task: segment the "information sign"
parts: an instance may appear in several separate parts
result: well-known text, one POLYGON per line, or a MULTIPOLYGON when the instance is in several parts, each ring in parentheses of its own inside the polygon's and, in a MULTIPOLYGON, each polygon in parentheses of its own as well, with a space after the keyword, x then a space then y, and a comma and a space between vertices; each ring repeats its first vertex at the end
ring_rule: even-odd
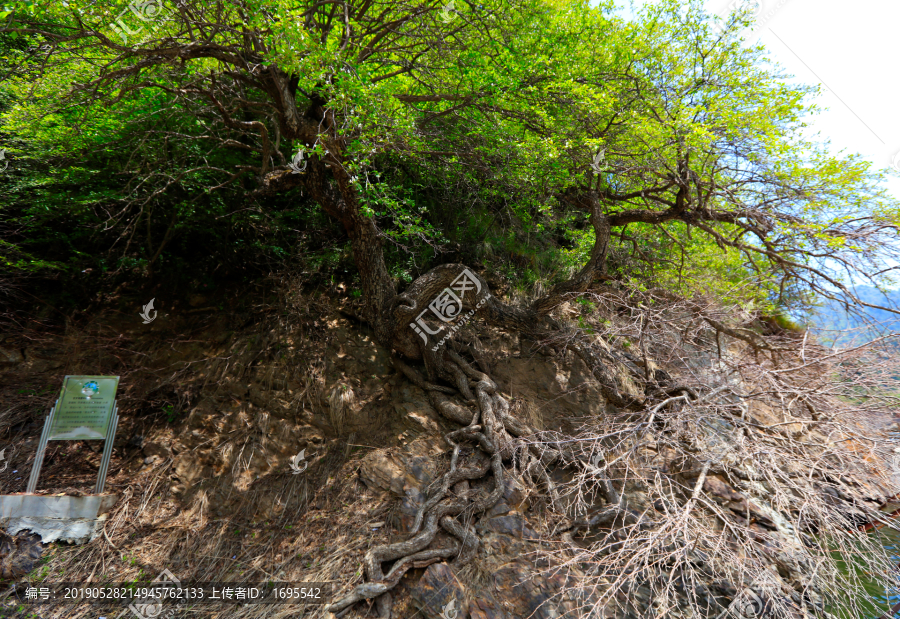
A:
POLYGON ((115 403, 115 399, 119 377, 71 376, 65 376, 62 392, 52 422, 48 440, 102 440, 106 438, 115 403))
POLYGON ((115 398, 119 380, 119 376, 65 376, 61 395, 45 421, 26 491, 27 494, 34 494, 39 477, 48 440, 104 440, 105 444, 101 458, 95 494, 102 494, 111 457, 118 420, 115 398))

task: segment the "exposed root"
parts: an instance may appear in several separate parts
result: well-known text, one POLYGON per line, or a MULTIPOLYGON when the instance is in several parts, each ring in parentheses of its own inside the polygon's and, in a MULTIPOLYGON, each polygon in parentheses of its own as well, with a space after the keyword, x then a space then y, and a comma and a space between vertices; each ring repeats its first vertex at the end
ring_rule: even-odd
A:
MULTIPOLYGON (((474 410, 461 406, 445 395, 448 389, 435 384, 395 356, 394 365, 412 382, 427 392, 433 405, 442 415, 464 426, 445 435, 447 442, 453 447, 449 470, 442 476, 438 488, 418 510, 408 540, 374 548, 367 553, 364 561, 368 582, 357 586, 353 592, 327 609, 338 614, 357 601, 375 598, 380 617, 391 617, 390 590, 398 583, 400 570, 404 571, 414 563, 457 555, 455 565, 464 565, 473 559, 480 544, 473 528, 458 521, 455 517, 464 513, 469 517, 477 516, 495 506, 504 492, 504 462, 513 460, 516 453, 520 453, 521 473, 529 481, 538 480, 545 488, 553 506, 560 506, 559 494, 547 471, 547 466, 554 464, 593 466, 568 450, 545 444, 526 443, 522 438, 536 433, 532 427, 509 414, 509 402, 498 391, 496 383, 485 373, 476 369, 455 351, 448 349, 440 356, 425 355, 426 367, 432 377, 440 377, 455 384, 460 395, 474 410), (454 497, 449 490, 459 482, 477 481, 486 476, 489 470, 493 475, 493 489, 489 492, 467 490, 454 497), (453 547, 426 550, 441 528, 457 540, 453 547), (459 465, 462 441, 476 446, 476 453, 464 467, 459 465), (383 563, 398 560, 386 576, 383 572, 383 563)), ((575 532, 581 527, 614 522, 618 517, 627 522, 629 516, 624 498, 607 478, 601 489, 608 506, 589 519, 576 520, 570 527, 575 532)))
POLYGON ((447 516, 442 518, 440 524, 442 528, 452 535, 461 540, 462 546, 460 553, 455 562, 456 566, 462 566, 471 561, 474 557, 479 545, 479 541, 474 529, 458 522, 451 517, 447 516))
POLYGON ((398 583, 400 579, 409 569, 425 567, 441 559, 450 557, 458 553, 459 549, 455 546, 425 550, 405 557, 397 562, 388 574, 383 577, 379 582, 370 582, 359 585, 347 596, 335 603, 330 605, 327 610, 337 615, 357 602, 378 597, 384 595, 398 583))
MULTIPOLYGON (((452 449, 449 468, 417 513, 408 540, 371 549, 364 560, 367 582, 328 609, 340 613, 359 600, 375 599, 380 617, 391 617, 391 592, 401 572, 416 564, 454 557, 456 566, 473 560, 481 545, 470 521, 495 505, 503 494, 505 476, 514 475, 527 487, 543 487, 561 540, 558 563, 597 565, 579 587, 591 601, 588 616, 600 616, 605 602, 651 589, 669 600, 679 600, 684 588, 669 576, 677 572, 700 592, 708 590, 706 569, 734 575, 735 590, 747 581, 745 563, 759 566, 770 559, 769 533, 792 517, 791 532, 825 528, 832 532, 870 510, 851 494, 852 481, 831 475, 824 500, 803 495, 819 479, 808 472, 828 465, 838 469, 834 447, 821 456, 805 455, 810 465, 803 471, 760 456, 770 453, 786 455, 816 447, 813 428, 829 422, 822 413, 829 402, 785 375, 813 367, 804 357, 796 368, 784 369, 775 361, 748 361, 718 344, 719 332, 748 345, 749 354, 782 352, 787 349, 737 330, 707 312, 696 322, 696 304, 688 305, 684 329, 660 330, 643 314, 629 338, 639 343, 640 357, 525 308, 512 308, 492 299, 483 307, 487 321, 529 338, 547 350, 573 353, 586 364, 606 401, 618 410, 619 431, 596 422, 587 441, 542 433, 514 415, 477 348, 452 342, 445 348, 414 347, 414 335, 393 348, 424 364, 425 375, 396 356, 395 365, 411 382, 425 390, 435 410, 461 427, 444 435, 452 449), (761 425, 748 419, 749 402, 765 407, 779 398, 785 421, 761 425), (694 376, 693 385, 680 384, 651 360, 676 357, 686 366, 681 378, 694 376), (549 473, 552 466, 575 472, 574 480, 558 487, 549 473), (785 514, 782 507, 804 500, 813 505, 816 518, 807 517, 802 509, 785 514), (715 334, 717 356, 710 355, 705 332, 690 335, 695 323, 715 334), (439 529, 449 536, 451 544, 431 549, 439 529), (724 534, 734 548, 749 548, 750 560, 720 541, 724 534), (733 373, 713 380, 730 356, 733 373), (629 509, 626 492, 644 513, 629 509), (809 409, 813 422, 801 416, 801 405, 809 409), (382 567, 388 561, 397 561, 386 576, 382 567), (754 367, 759 374, 749 379, 741 375, 754 367), (758 393, 743 394, 742 380, 758 393), (595 535, 574 541, 587 528, 595 535), (463 442, 475 448, 464 458, 463 442), (490 473, 493 485, 478 483, 490 473), (600 598, 590 597, 602 587, 600 598)), ((443 289, 459 272, 451 265, 442 265, 417 286, 430 294, 443 289)), ((791 576, 813 607, 822 608, 822 594, 809 588, 809 577, 791 576)), ((801 558, 809 539, 789 535, 784 538, 801 558)), ((421 296, 409 294, 402 312, 418 315, 421 296)), ((723 602, 704 592, 707 606, 720 607, 723 602)), ((802 576, 813 568, 792 570, 802 576)), ((628 305, 624 300, 609 311, 628 305)))

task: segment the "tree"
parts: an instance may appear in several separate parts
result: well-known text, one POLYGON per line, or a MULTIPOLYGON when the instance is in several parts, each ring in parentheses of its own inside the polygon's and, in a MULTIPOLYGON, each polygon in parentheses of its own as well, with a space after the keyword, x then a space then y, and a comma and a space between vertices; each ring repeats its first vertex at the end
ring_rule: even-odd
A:
MULTIPOLYGON (((628 354, 614 351, 554 316, 556 308, 610 278, 610 251, 629 246, 637 259, 652 263, 684 256, 695 234, 704 235, 784 304, 797 287, 856 302, 840 272, 874 277, 892 246, 898 210, 860 159, 833 157, 815 144, 797 139, 812 89, 787 86, 763 64, 763 50, 743 47, 736 33, 746 19, 737 14, 724 34, 714 35, 697 1, 683 9, 677 1, 666 0, 631 24, 611 16, 609 4, 594 10, 587 2, 560 0, 440 4, 433 0, 236 1, 147 3, 140 10, 82 2, 20 10, 8 31, 44 42, 16 79, 42 95, 7 116, 8 126, 22 135, 33 135, 49 109, 87 109, 82 132, 118 113, 178 108, 186 115, 157 129, 183 153, 166 171, 146 173, 127 223, 131 233, 157 198, 184 189, 186 177, 209 192, 245 182, 254 201, 299 190, 342 226, 350 241, 362 288, 363 316, 381 343, 395 351, 397 368, 429 394, 436 409, 465 427, 447 436, 455 445, 452 469, 419 517, 416 535, 402 543, 374 549, 366 557, 370 581, 336 606, 335 611, 361 599, 377 597, 382 615, 389 615, 389 590, 409 567, 455 553, 456 549, 428 548, 439 526, 458 538, 465 556, 474 548, 474 533, 452 518, 465 510, 483 511, 495 503, 502 489, 503 463, 533 428, 515 418, 493 380, 464 357, 466 346, 444 344, 443 319, 470 313, 557 350, 570 350, 588 365, 611 405, 638 411, 686 390, 662 375, 634 374, 628 354), (426 182, 441 181, 463 195, 534 228, 579 218, 590 225, 579 235, 589 248, 578 271, 526 305, 511 305, 489 295, 487 280, 463 264, 439 264, 399 292, 385 257, 386 229, 417 217, 401 200, 384 206, 393 188, 379 179, 380 170, 408 168, 426 182), (450 484, 493 473, 495 491, 471 500, 442 501, 450 484), (489 466, 456 468, 460 439, 475 442, 490 456, 489 466), (228 154, 211 162, 186 145, 201 143, 228 154), (433 302, 443 303, 429 320, 421 317, 433 302), (665 240, 655 249, 644 241, 651 235, 665 240), (474 413, 449 397, 458 394, 474 413), (383 562, 398 560, 386 575, 383 562)), ((526 472, 553 488, 544 468, 567 457, 563 449, 530 447, 526 472)), ((617 491, 606 483, 610 519, 632 518, 617 491)), ((183 209, 174 216, 152 260, 161 254, 183 209)), ((757 345, 754 336, 735 332, 735 336, 757 345)))

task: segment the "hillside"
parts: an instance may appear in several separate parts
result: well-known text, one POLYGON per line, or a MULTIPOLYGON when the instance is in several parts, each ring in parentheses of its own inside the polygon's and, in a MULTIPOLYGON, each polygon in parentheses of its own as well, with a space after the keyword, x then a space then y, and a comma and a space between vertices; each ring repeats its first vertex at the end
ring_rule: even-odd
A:
MULTIPOLYGON (((84 581, 102 570, 100 582, 147 578, 167 569, 184 581, 252 581, 261 577, 292 582, 331 582, 334 602, 362 586, 361 553, 414 540, 416 518, 450 468, 464 402, 433 395, 410 380, 365 328, 346 318, 354 303, 338 292, 292 295, 292 307, 306 307, 302 318, 288 311, 260 312, 260 307, 282 308, 286 297, 273 290, 260 305, 233 291, 205 301, 229 307, 229 312, 166 308, 151 324, 112 308, 97 308, 94 321, 59 332, 29 330, 4 337, 3 381, 5 440, 13 446, 10 469, 0 474, 3 493, 22 492, 37 429, 64 374, 121 374, 121 419, 107 487, 119 499, 93 540, 83 547, 51 542, 28 579, 84 581), (303 450, 307 468, 295 475, 289 460, 303 450)), ((475 348, 457 348, 490 373, 522 428, 518 473, 504 473, 500 494, 492 493, 497 478, 451 483, 454 496, 491 491, 494 502, 470 520, 471 547, 453 545, 452 528, 432 535, 443 561, 421 559, 404 569, 392 591, 395 616, 437 617, 453 599, 461 617, 595 616, 640 616, 641 606, 667 593, 668 574, 675 569, 706 608, 721 612, 757 592, 762 577, 773 605, 786 612, 794 590, 821 608, 835 592, 810 580, 806 565, 823 551, 803 529, 828 527, 831 510, 845 523, 865 522, 893 491, 871 483, 873 468, 818 460, 828 434, 872 433, 889 420, 868 409, 831 421, 820 395, 811 400, 818 421, 811 426, 808 410, 782 407, 766 395, 745 395, 770 364, 754 365, 750 348, 705 324, 673 338, 687 326, 677 305, 659 306, 644 339, 650 367, 668 396, 652 407, 650 420, 609 405, 586 366, 571 355, 541 353, 532 341, 476 325, 465 337, 475 348), (747 533, 741 561, 717 541, 723 530, 716 521, 747 533), (660 565, 655 555, 685 536, 693 541, 691 555, 660 565), (522 455, 533 449, 565 453, 544 472, 522 455), (815 459, 814 492, 798 483, 815 459), (613 578, 619 564, 630 561, 636 569, 613 578)), ((61 443, 49 450, 38 493, 79 492, 93 483, 100 454, 89 442, 61 443)), ((623 320, 614 308, 626 299, 613 287, 596 293, 608 306, 562 310, 614 338, 623 381, 644 371, 628 351, 640 338, 640 320, 623 320)), ((198 607, 205 617, 257 617, 259 610, 198 607)), ((701 316, 725 327, 740 315, 706 308, 701 316)), ((799 341, 800 335, 775 331, 759 342, 777 346, 799 341)), ((70 606, 38 613, 44 619, 88 616, 70 606)), ((459 471, 477 465, 479 453, 468 446, 459 452, 459 471)), ((26 550, 24 537, 11 563, 30 572, 26 550)), ((693 603, 675 590, 669 599, 687 612, 693 603)), ((851 440, 840 448, 872 453, 867 444, 851 440)), ((126 295, 121 306, 140 308, 137 296, 126 295)))
POLYGON ((563 0, 492 0, 477 3, 424 0, 239 0, 109 3, 69 0, 0 5, 0 549, 0 615, 33 619, 214 618, 638 619, 740 617, 874 619, 898 606, 895 549, 885 531, 897 531, 897 350, 874 345, 835 350, 792 322, 823 292, 854 303, 842 281, 879 281, 899 252, 900 202, 885 190, 885 173, 806 134, 818 89, 789 81, 761 47, 744 45, 750 7, 738 7, 724 20, 705 11, 702 1, 659 0, 624 20, 613 4, 563 0))

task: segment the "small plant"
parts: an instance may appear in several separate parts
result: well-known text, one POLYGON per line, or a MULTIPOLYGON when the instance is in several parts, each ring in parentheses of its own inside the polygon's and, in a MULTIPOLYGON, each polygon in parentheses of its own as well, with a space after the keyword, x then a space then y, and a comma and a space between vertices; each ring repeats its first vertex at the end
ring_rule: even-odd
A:
POLYGON ((584 297, 578 297, 576 300, 584 309, 590 312, 596 308, 596 304, 592 301, 584 297))
POLYGON ((178 415, 178 411, 172 404, 168 404, 163 406, 162 410, 166 415, 168 423, 173 424, 178 415))
POLYGON ((577 318, 579 327, 585 331, 585 333, 592 335, 596 332, 580 315, 577 318))

